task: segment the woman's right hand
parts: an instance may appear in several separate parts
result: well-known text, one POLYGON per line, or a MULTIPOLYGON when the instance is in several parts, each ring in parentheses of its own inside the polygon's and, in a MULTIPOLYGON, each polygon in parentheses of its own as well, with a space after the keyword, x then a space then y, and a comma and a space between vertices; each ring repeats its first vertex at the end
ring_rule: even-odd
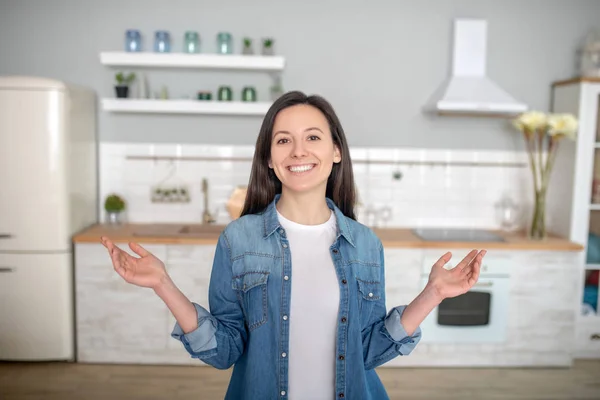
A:
POLYGON ((102 244, 107 248, 115 270, 126 282, 139 286, 155 289, 168 278, 164 263, 137 243, 129 243, 129 246, 133 252, 140 256, 140 258, 134 257, 118 247, 109 239, 103 236, 101 239, 102 244))

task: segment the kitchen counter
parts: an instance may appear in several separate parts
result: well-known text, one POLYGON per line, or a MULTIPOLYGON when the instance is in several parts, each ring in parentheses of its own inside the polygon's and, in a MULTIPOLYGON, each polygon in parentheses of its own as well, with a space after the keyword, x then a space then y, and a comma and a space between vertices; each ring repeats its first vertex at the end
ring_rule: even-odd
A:
MULTIPOLYGON (((133 241, 143 243, 176 244, 216 244, 219 235, 226 226, 220 225, 185 224, 126 224, 115 226, 104 224, 96 224, 73 236, 74 243, 98 243, 101 236, 105 236, 116 242, 126 242, 133 241)), ((523 232, 507 233, 499 231, 490 231, 501 236, 505 241, 432 241, 424 240, 413 233, 411 229, 387 228, 374 228, 373 230, 383 243, 384 247, 411 248, 433 248, 450 249, 465 248, 513 250, 579 251, 583 250, 583 246, 565 239, 551 235, 543 241, 529 240, 523 232)))

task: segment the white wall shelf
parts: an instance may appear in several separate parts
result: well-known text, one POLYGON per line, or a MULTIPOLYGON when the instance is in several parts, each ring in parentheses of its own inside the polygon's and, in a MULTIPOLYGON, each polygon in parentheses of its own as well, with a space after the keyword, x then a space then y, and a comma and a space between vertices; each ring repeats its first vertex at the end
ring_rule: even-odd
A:
POLYGON ((232 115, 250 115, 263 116, 268 110, 272 103, 268 102, 247 102, 225 101, 187 100, 138 99, 103 98, 102 101, 102 107, 104 111, 123 113, 193 114, 232 115))
POLYGON ((178 68, 219 69, 244 70, 269 71, 282 71, 285 66, 285 60, 283 56, 240 55, 234 54, 229 55, 215 54, 160 53, 145 52, 103 52, 99 54, 102 65, 120 67, 155 67, 178 68))

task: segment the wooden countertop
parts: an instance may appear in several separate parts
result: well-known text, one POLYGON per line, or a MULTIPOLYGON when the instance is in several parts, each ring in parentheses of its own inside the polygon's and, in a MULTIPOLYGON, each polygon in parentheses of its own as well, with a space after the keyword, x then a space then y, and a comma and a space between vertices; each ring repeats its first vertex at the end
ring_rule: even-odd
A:
MULTIPOLYGON (((143 243, 176 244, 216 244, 219 234, 226 227, 222 225, 168 224, 125 224, 118 226, 114 226, 103 224, 96 224, 73 236, 74 243, 100 243, 100 236, 105 236, 116 242, 126 242, 133 241, 143 243), (182 228, 187 229, 187 233, 180 233, 182 228)), ((384 228, 374 228, 374 232, 381 240, 385 247, 412 248, 433 248, 450 249, 465 248, 488 249, 515 250, 579 251, 584 250, 582 245, 551 235, 543 241, 530 240, 521 232, 514 233, 494 232, 499 234, 506 240, 502 242, 462 242, 440 241, 425 241, 413 234, 411 229, 384 228)))

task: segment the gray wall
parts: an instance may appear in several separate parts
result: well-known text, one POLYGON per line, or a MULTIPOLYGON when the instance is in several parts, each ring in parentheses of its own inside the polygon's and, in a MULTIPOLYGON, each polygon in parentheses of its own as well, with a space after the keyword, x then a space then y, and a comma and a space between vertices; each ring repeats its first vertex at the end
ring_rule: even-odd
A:
MULTIPOLYGON (((113 70, 99 64, 99 51, 122 50, 124 30, 138 27, 145 36, 147 46, 151 46, 152 34, 155 29, 168 29, 175 39, 174 48, 181 49, 183 31, 193 28, 201 34, 204 50, 213 52, 216 32, 226 30, 234 35, 238 51, 242 36, 273 36, 276 40, 276 51, 288 58, 283 77, 285 89, 296 89, 323 95, 334 105, 346 130, 350 144, 356 146, 392 146, 464 149, 522 149, 522 141, 503 120, 467 118, 432 118, 421 113, 422 106, 450 71, 452 19, 456 17, 475 17, 488 19, 488 71, 490 76, 509 92, 534 108, 548 110, 551 81, 571 77, 575 72, 575 51, 590 28, 599 23, 600 1, 589 0, 485 1, 481 0, 361 1, 340 0, 316 1, 113 0, 94 1, 74 0, 0 0, 0 74, 30 74, 60 79, 92 87, 100 97, 113 96, 113 70)), ((110 115, 98 110, 101 141, 175 142, 186 143, 253 144, 262 119, 256 117, 110 115)), ((172 97, 191 95, 201 89, 215 90, 221 84, 231 84, 238 92, 246 83, 257 86, 261 98, 265 99, 270 80, 266 74, 253 72, 166 71, 148 71, 147 76, 154 90, 163 84, 168 86, 172 97)))

